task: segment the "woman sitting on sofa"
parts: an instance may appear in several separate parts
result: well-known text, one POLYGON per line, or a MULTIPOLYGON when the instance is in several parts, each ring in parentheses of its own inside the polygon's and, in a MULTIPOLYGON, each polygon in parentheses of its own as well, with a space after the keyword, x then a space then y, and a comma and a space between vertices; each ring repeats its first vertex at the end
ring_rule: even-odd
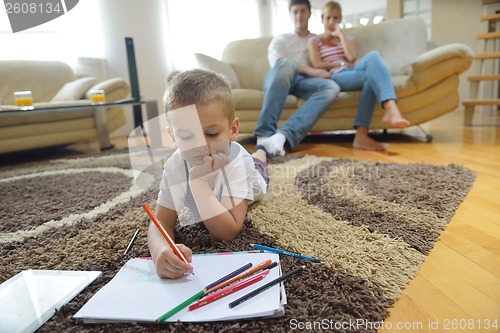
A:
POLYGON ((354 125, 356 132, 353 144, 354 148, 370 150, 383 150, 387 146, 372 139, 367 135, 376 102, 380 103, 385 112, 383 121, 393 126, 402 128, 410 125, 409 121, 403 118, 397 106, 395 93, 387 67, 377 51, 371 51, 358 60, 355 41, 353 36, 343 34, 339 26, 342 17, 340 4, 334 0, 325 4, 322 11, 322 20, 325 30, 322 34, 309 39, 309 53, 312 66, 330 71, 331 77, 340 87, 342 91, 348 91, 361 90, 361 96, 354 125))

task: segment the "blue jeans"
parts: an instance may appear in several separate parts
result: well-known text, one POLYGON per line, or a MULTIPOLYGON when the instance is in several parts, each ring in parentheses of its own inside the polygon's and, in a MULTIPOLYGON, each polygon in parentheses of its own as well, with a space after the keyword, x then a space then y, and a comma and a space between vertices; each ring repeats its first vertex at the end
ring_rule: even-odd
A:
POLYGON ((340 91, 339 86, 333 81, 315 77, 309 77, 297 73, 297 66, 294 62, 287 59, 280 59, 271 69, 267 74, 264 82, 263 89, 265 93, 262 110, 254 130, 254 135, 269 137, 276 133, 278 129, 277 126, 288 95, 292 94, 298 97, 306 100, 281 127, 279 131, 283 133, 287 139, 285 146, 288 150, 292 151, 308 133, 311 128, 326 110, 333 101, 340 91))
POLYGON ((355 128, 359 126, 369 128, 376 102, 381 104, 388 100, 396 100, 395 92, 391 81, 389 72, 380 54, 376 51, 371 51, 362 57, 356 64, 354 68, 347 68, 337 73, 331 75, 331 79, 335 81, 340 87, 342 91, 350 91, 361 90, 361 94, 354 125, 355 128))

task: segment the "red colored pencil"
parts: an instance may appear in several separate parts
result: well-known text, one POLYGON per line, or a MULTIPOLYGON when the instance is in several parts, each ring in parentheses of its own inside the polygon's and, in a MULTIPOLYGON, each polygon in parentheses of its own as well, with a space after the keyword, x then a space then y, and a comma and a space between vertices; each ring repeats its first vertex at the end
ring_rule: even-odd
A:
POLYGON ((174 252, 182 261, 189 265, 190 265, 186 258, 183 254, 178 248, 172 239, 163 227, 154 214, 148 205, 149 204, 143 203, 142 207, 143 207, 146 212, 149 216, 152 222, 153 222, 174 252))
POLYGON ((257 274, 228 286, 218 290, 215 292, 206 296, 197 302, 190 305, 188 309, 192 311, 206 305, 240 290, 249 286, 261 280, 269 273, 269 269, 267 269, 262 271, 257 274))

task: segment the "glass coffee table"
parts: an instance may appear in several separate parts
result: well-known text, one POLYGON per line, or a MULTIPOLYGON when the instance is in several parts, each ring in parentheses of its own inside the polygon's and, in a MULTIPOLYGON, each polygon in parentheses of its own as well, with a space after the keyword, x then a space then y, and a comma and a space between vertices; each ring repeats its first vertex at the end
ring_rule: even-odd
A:
POLYGON ((24 115, 37 113, 58 112, 69 112, 89 109, 93 110, 100 147, 101 150, 110 149, 114 147, 110 140, 108 127, 107 126, 107 118, 106 109, 115 107, 145 105, 147 121, 159 116, 157 101, 138 101, 131 99, 125 99, 127 100, 118 101, 114 103, 96 104, 97 105, 87 104, 82 104, 58 106, 44 106, 45 103, 35 103, 34 108, 30 110, 21 110, 16 107, 3 105, 0 111, 0 117, 16 115, 24 115))

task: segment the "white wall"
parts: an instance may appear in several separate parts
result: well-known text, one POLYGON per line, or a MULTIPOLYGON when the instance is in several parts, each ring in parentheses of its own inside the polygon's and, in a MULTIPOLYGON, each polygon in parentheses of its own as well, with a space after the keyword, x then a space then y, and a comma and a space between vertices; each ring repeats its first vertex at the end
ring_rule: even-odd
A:
MULTIPOLYGON (((469 46, 476 53, 482 52, 482 42, 476 41, 476 35, 487 31, 486 25, 479 20, 483 12, 483 6, 480 0, 434 0, 432 3, 432 40, 438 46, 453 43, 463 43, 469 46)), ((460 77, 460 81, 459 92, 461 101, 465 100, 469 98, 469 84, 467 77, 475 74, 477 64, 473 61, 472 66, 464 73, 460 77)), ((460 103, 459 109, 463 108, 460 103)))
MULTIPOLYGON (((147 6, 144 1, 130 0, 106 0, 101 2, 101 15, 104 37, 104 57, 107 61, 108 77, 121 77, 129 81, 125 42, 125 36, 133 38, 141 94, 144 100, 157 100, 159 108, 161 108, 166 76, 168 73, 166 53, 167 41, 166 34, 163 24, 165 20, 165 6, 163 0, 147 0, 147 6)), ((114 132, 112 136, 127 136, 133 129, 133 115, 130 106, 127 115, 127 125, 114 132)))
MULTIPOLYGON (((476 35, 487 32, 487 23, 480 20, 481 15, 487 14, 487 10, 491 14, 496 10, 500 9, 499 4, 483 6, 482 1, 476 0, 434 0, 432 3, 432 39, 438 46, 453 43, 462 43, 468 45, 476 53, 483 53, 484 41, 480 41, 476 39, 476 35)), ((477 75, 478 71, 478 61, 474 60, 469 70, 460 76, 460 84, 459 91, 461 101, 469 98, 469 82, 466 78, 471 75, 477 75)), ((491 90, 491 82, 489 86, 491 90)), ((460 104, 459 108, 463 108, 460 104)))

